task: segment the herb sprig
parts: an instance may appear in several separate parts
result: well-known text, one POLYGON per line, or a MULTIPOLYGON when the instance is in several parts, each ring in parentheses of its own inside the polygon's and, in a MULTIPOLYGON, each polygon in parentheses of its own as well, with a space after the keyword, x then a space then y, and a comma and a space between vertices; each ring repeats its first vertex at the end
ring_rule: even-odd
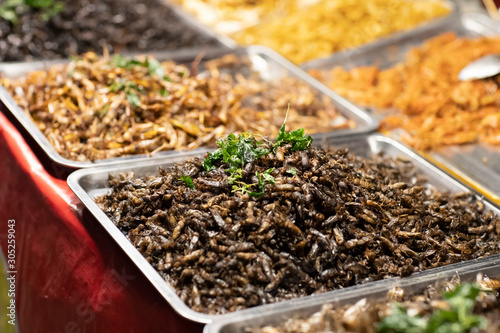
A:
POLYGON ((191 177, 189 176, 182 175, 179 180, 183 181, 187 187, 188 187, 194 190, 195 186, 191 177))
POLYGON ((64 10, 64 2, 60 1, 50 0, 5 0, 0 6, 0 17, 10 22, 14 25, 18 23, 19 19, 18 14, 23 12, 29 8, 39 11, 40 15, 40 19, 43 21, 47 21, 64 10))
POLYGON ((464 284, 458 286, 453 290, 443 294, 443 299, 448 305, 448 309, 439 309, 433 312, 428 319, 417 316, 408 316, 407 309, 399 304, 394 305, 390 316, 383 319, 377 327, 377 333, 468 333, 474 328, 484 329, 487 325, 487 321, 484 317, 472 314, 474 307, 476 298, 481 290, 476 284, 464 284))
POLYGON ((134 82, 121 79, 113 82, 109 87, 110 91, 115 92, 120 90, 125 91, 127 101, 133 106, 137 107, 141 106, 140 98, 138 94, 141 90, 139 86, 137 86, 134 82))
POLYGON ((275 151, 277 147, 279 147, 282 143, 287 142, 293 144, 292 151, 302 150, 306 149, 312 144, 313 140, 311 136, 306 136, 303 128, 297 129, 288 133, 286 131, 285 126, 289 111, 290 107, 289 105, 288 108, 283 125, 282 125, 278 134, 276 142, 273 149, 275 151))
MULTIPOLYGON (((243 170, 246 165, 262 157, 271 153, 271 150, 263 147, 263 142, 258 140, 250 133, 242 133, 237 136, 231 133, 225 140, 219 139, 217 142, 219 148, 207 156, 202 163, 204 169, 208 172, 216 169, 218 165, 223 164, 229 166, 225 171, 229 173, 228 180, 228 184, 233 186, 231 191, 236 192, 248 193, 251 196, 259 198, 265 193, 265 186, 268 184, 275 184, 275 180, 272 174, 275 168, 270 168, 260 174, 257 170, 255 173, 258 182, 249 184, 243 181, 243 170), (252 189, 258 187, 258 191, 252 189)), ((293 143, 292 151, 303 150, 307 149, 311 144, 313 140, 310 136, 304 136, 304 129, 300 129, 287 133, 286 130, 286 121, 289 111, 289 107, 284 122, 280 130, 277 141, 273 146, 272 151, 285 142, 293 143)), ((297 170, 290 168, 289 173, 296 175, 297 170)))
POLYGON ((156 59, 147 57, 144 61, 140 61, 135 59, 128 59, 119 54, 115 54, 110 64, 116 67, 128 69, 132 69, 138 66, 141 67, 147 68, 149 75, 156 75, 163 80, 171 82, 170 78, 166 76, 163 68, 160 62, 156 59))
POLYGON ((215 169, 217 164, 221 162, 226 163, 229 167, 228 171, 232 172, 243 167, 245 165, 261 157, 270 153, 269 149, 262 148, 262 141, 258 141, 248 133, 239 134, 237 137, 232 133, 224 140, 220 139, 216 142, 220 148, 209 154, 207 158, 203 161, 203 166, 206 171, 210 171, 215 169))
MULTIPOLYGON (((141 67, 147 68, 148 74, 152 76, 154 75, 163 80, 171 82, 171 79, 165 75, 164 69, 159 61, 153 58, 146 58, 143 62, 135 59, 128 59, 119 54, 115 54, 109 65, 121 68, 128 69, 132 69, 138 66, 141 67)), ((134 107, 139 107, 141 104, 139 94, 142 90, 133 82, 119 79, 110 84, 110 90, 113 91, 125 90, 127 101, 134 107)), ((161 89, 159 92, 162 97, 167 97, 170 93, 165 89, 161 89)))

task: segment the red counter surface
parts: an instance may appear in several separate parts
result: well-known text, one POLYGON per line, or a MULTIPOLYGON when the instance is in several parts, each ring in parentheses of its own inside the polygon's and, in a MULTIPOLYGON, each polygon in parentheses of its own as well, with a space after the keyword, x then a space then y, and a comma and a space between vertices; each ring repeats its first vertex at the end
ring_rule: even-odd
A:
MULTIPOLYGON (((116 244, 82 206, 67 185, 65 179, 59 179, 49 174, 16 127, 0 111, 0 242, 3 253, 7 258, 8 220, 15 220, 16 280, 16 299, 17 329, 22 333, 141 332, 201 332, 202 325, 192 323, 176 315, 168 304, 156 291, 130 260, 123 255, 116 244)), ((2 308, 0 314, 5 315, 2 308)))

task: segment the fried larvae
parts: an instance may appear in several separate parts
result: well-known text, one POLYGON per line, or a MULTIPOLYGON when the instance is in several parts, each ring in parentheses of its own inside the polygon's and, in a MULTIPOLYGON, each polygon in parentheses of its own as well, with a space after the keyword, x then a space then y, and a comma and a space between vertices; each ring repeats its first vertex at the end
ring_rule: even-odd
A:
POLYGON ((351 154, 345 149, 327 151, 315 148, 292 152, 292 144, 284 144, 273 151, 270 143, 264 141, 262 148, 270 149, 271 153, 253 161, 241 169, 239 183, 252 184, 259 183, 255 173, 274 177, 274 182, 266 183, 263 195, 256 197, 230 187, 225 164, 207 172, 202 166, 202 161, 196 158, 159 171, 158 175, 139 179, 132 174, 109 178, 110 192, 96 199, 97 203, 142 254, 175 289, 182 300, 194 310, 211 314, 222 313, 346 287, 395 276, 407 276, 415 272, 472 259, 500 253, 500 219, 484 207, 474 194, 452 194, 439 192, 417 173, 412 164, 404 159, 376 155, 367 159, 351 154), (194 188, 188 187, 180 178, 190 176, 194 188))

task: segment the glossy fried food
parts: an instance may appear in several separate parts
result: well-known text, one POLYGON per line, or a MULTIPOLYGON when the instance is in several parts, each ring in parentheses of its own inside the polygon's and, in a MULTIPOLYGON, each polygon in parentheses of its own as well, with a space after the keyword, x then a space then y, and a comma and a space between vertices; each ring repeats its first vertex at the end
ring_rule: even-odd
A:
POLYGON ((422 46, 412 49, 407 55, 405 61, 385 70, 380 70, 376 67, 361 67, 347 71, 338 67, 323 78, 334 91, 360 104, 385 109, 389 108, 394 111, 381 124, 381 130, 388 130, 400 127, 408 134, 402 137, 405 142, 418 149, 431 149, 439 146, 479 142, 484 142, 496 145, 500 144, 500 77, 491 79, 462 82, 458 79, 459 72, 471 62, 490 54, 500 54, 500 38, 461 38, 452 33, 446 33, 425 42, 422 46))
POLYGON ((228 175, 229 165, 225 163, 215 165, 213 171, 205 171, 206 161, 195 158, 161 171, 156 176, 137 178, 132 174, 110 177, 108 194, 96 198, 96 202, 130 241, 176 291, 180 298, 195 311, 213 314, 228 312, 396 276, 407 276, 415 272, 499 253, 500 218, 490 211, 471 193, 453 195, 436 191, 416 173, 410 162, 381 155, 366 159, 349 154, 346 150, 328 151, 315 148, 292 152, 292 144, 286 143, 273 150, 273 142, 260 142, 259 151, 267 149, 269 153, 241 167, 240 171, 228 175), (262 193, 255 193, 258 184, 262 184, 262 193))
POLYGON ((205 63, 205 71, 197 74, 188 67, 170 61, 161 63, 151 58, 125 59, 119 56, 99 58, 91 52, 65 66, 56 66, 44 71, 32 72, 19 79, 1 79, 0 83, 13 95, 15 100, 31 117, 59 154, 70 160, 83 161, 104 159, 127 155, 151 153, 167 150, 181 150, 213 145, 220 136, 233 132, 251 132, 276 138, 283 116, 283 112, 290 103, 289 124, 296 127, 300 126, 310 133, 322 132, 353 127, 354 123, 337 113, 331 100, 324 95, 320 96, 305 82, 289 77, 264 81, 246 57, 238 58, 234 54, 205 63))
POLYGON ((269 19, 256 26, 250 27, 232 36, 238 43, 251 45, 255 44, 268 46, 298 64, 315 58, 327 56, 337 51, 358 46, 391 34, 395 32, 408 29, 442 15, 446 15, 449 11, 442 1, 424 0, 409 1, 393 0, 323 0, 311 6, 304 8, 299 6, 290 12, 274 19, 269 19))
MULTIPOLYGON (((245 331, 251 333, 320 333, 324 332, 347 333, 364 333, 387 332, 380 323, 398 308, 405 308, 412 315, 408 317, 403 315, 397 324, 393 324, 393 333, 398 327, 398 332, 410 332, 406 326, 412 322, 404 323, 405 318, 415 318, 414 325, 423 324, 422 319, 426 319, 442 310, 449 310, 449 304, 443 295, 459 288, 467 288, 467 284, 461 284, 459 276, 442 285, 430 285, 423 292, 407 295, 403 289, 396 287, 387 294, 387 301, 376 302, 365 298, 352 305, 336 308, 331 304, 324 305, 321 310, 304 319, 292 318, 279 325, 273 326, 266 326, 259 328, 249 328, 245 331)), ((455 322, 455 332, 471 332, 492 333, 500 331, 500 281, 496 279, 491 279, 485 276, 477 275, 477 286, 482 288, 486 292, 481 292, 475 299, 473 305, 473 318, 483 317, 482 322, 487 323, 482 329, 476 326, 473 330, 457 330, 465 323, 455 322)), ((414 330, 411 332, 438 332, 434 330, 426 331, 422 326, 419 330, 414 330)), ((441 327, 441 332, 451 332, 441 327)))

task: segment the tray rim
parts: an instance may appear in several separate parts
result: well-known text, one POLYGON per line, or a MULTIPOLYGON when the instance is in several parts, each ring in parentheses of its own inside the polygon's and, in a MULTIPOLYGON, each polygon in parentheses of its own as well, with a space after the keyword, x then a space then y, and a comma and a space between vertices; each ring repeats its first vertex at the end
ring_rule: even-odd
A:
MULTIPOLYGON (((318 91, 322 95, 326 95, 335 105, 339 105, 344 109, 337 111, 346 118, 355 117, 363 121, 357 127, 350 129, 344 129, 322 133, 316 135, 351 136, 375 131, 379 123, 372 115, 343 98, 329 89, 324 85, 310 76, 304 71, 287 60, 274 51, 266 47, 256 45, 233 49, 223 48, 208 49, 207 54, 218 56, 235 53, 241 55, 262 54, 276 63, 276 67, 280 67, 318 91)), ((178 151, 172 150, 160 152, 152 156, 145 154, 132 155, 94 161, 75 161, 64 158, 58 153, 45 136, 31 119, 15 101, 2 85, 0 85, 0 101, 5 105, 7 112, 10 112, 49 158, 51 162, 68 169, 91 168, 106 165, 113 165, 136 161, 145 161, 162 159, 168 156, 184 156, 189 155, 189 150, 178 151)), ((183 50, 179 52, 164 51, 166 52, 147 53, 170 59, 174 61, 189 59, 196 56, 198 50, 183 50)), ((14 66, 21 68, 27 64, 31 66, 44 66, 48 63, 40 60, 39 62, 0 64, 0 71, 7 71, 14 66)), ((69 60, 56 60, 48 62, 49 65, 67 64, 69 60)), ((208 148, 200 147, 191 151, 205 150, 208 148)))
MULTIPOLYGON (((192 321, 205 324, 232 317, 236 314, 252 316, 267 311, 272 311, 276 309, 286 308, 295 304, 301 304, 309 300, 355 292, 360 289, 381 287, 397 278, 376 281, 343 289, 334 290, 327 292, 260 306, 220 315, 210 315, 197 312, 188 307, 176 294, 174 288, 169 285, 135 248, 97 205, 83 187, 82 184, 87 176, 124 172, 134 169, 156 168, 174 163, 183 160, 181 156, 163 158, 163 161, 151 161, 144 163, 139 162, 124 164, 120 166, 105 166, 96 168, 82 169, 75 171, 68 177, 67 182, 69 187, 93 216, 131 260, 156 289, 178 314, 192 321)), ((417 162, 434 174, 444 178, 449 183, 463 191, 477 193, 425 159, 408 146, 382 134, 375 133, 369 135, 353 137, 326 137, 332 144, 344 142, 348 140, 366 140, 367 144, 374 141, 388 144, 410 157, 412 161, 417 162)), ((460 267, 474 265, 478 263, 482 264, 485 260, 495 256, 489 256, 431 269, 417 273, 402 279, 417 278, 441 272, 452 271, 460 267)), ((484 198, 477 198, 483 201, 488 208, 500 215, 500 209, 484 198)), ((191 152, 190 157, 200 156, 199 152, 191 152)))

